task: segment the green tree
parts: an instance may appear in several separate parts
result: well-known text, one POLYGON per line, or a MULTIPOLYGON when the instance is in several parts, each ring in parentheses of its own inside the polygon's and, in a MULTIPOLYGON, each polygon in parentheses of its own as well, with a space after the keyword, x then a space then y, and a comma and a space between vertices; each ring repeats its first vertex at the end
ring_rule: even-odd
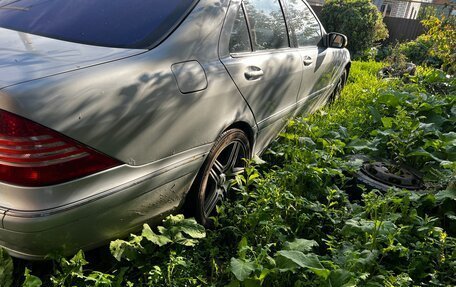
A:
POLYGON ((417 18, 419 20, 424 20, 429 19, 429 18, 434 16, 434 17, 439 15, 439 14, 436 8, 432 6, 425 6, 423 5, 420 9, 417 18))
POLYGON ((439 19, 435 17, 432 17, 427 20, 424 20, 423 23, 427 30, 426 34, 421 36, 422 38, 429 39, 432 44, 431 48, 429 52, 430 56, 434 56, 442 61, 442 69, 447 72, 454 75, 456 72, 456 17, 450 16, 449 18, 445 18, 439 19))
POLYGON ((370 0, 329 0, 323 7, 321 17, 320 17, 327 31, 334 32, 339 32, 348 36, 348 48, 353 55, 361 54, 367 49, 372 47, 374 42, 388 38, 388 31, 385 24, 383 23, 383 19, 376 6, 372 4, 370 0))
POLYGON ((419 65, 425 65, 437 68, 440 68, 446 72, 453 75, 456 74, 456 17, 452 16, 448 18, 442 17, 442 19, 432 16, 427 19, 422 21, 422 22, 426 29, 425 33, 419 36, 416 40, 401 44, 399 47, 400 52, 406 56, 408 60, 419 65))

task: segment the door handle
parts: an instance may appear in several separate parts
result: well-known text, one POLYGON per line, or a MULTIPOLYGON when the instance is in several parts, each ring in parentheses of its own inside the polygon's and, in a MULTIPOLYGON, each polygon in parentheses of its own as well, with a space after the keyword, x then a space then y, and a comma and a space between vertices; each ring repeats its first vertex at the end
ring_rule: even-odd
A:
POLYGON ((303 62, 305 66, 310 66, 313 62, 312 58, 308 56, 305 56, 303 62))
POLYGON ((252 67, 248 67, 248 69, 244 74, 245 78, 248 80, 255 80, 260 78, 264 75, 264 71, 260 68, 259 67, 251 66, 252 67))

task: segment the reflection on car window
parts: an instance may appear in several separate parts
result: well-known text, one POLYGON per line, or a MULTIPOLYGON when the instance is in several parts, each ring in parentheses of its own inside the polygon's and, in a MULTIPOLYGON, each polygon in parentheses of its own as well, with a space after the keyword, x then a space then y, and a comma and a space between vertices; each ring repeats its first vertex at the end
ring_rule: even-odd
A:
POLYGON ((247 24, 242 6, 241 6, 238 12, 231 35, 229 47, 230 53, 251 52, 251 47, 249 33, 247 24))
POLYGON ((295 34, 297 38, 299 48, 300 47, 309 46, 313 46, 317 45, 320 40, 322 36, 320 26, 317 20, 305 3, 301 0, 288 0, 287 2, 289 10, 289 19, 290 23, 294 28, 295 34))
POLYGON ((332 46, 335 47, 342 48, 343 46, 343 40, 342 36, 338 35, 335 35, 332 40, 332 46))
POLYGON ((246 10, 250 25, 253 45, 255 50, 261 50, 274 49, 288 47, 288 40, 286 27, 282 11, 278 0, 244 0, 246 10))
POLYGON ((197 0, 156 0, 152 1, 134 0, 0 0, 0 27, 72 42, 110 47, 147 48, 163 38, 185 15, 197 0))

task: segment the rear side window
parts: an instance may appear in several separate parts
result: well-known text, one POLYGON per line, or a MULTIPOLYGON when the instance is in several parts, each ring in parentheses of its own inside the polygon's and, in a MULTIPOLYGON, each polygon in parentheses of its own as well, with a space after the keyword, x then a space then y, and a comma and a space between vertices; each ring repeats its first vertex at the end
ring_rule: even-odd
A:
POLYGON ((286 27, 280 3, 276 0, 245 0, 244 3, 250 26, 253 45, 255 50, 265 50, 289 47, 286 27))
POLYGON ((244 11, 242 5, 239 9, 238 14, 235 21, 231 35, 229 47, 230 53, 234 53, 249 52, 251 51, 251 47, 249 33, 247 24, 244 11))
POLYGON ((72 42, 111 47, 140 48, 148 48, 161 40, 177 24, 183 19, 193 6, 196 0, 58 0, 0 0, 0 27, 72 42))
POLYGON ((298 44, 299 47, 314 46, 318 44, 322 37, 320 25, 315 17, 311 11, 305 3, 301 0, 287 0, 287 4, 289 15, 288 20, 291 25, 294 29, 298 44))

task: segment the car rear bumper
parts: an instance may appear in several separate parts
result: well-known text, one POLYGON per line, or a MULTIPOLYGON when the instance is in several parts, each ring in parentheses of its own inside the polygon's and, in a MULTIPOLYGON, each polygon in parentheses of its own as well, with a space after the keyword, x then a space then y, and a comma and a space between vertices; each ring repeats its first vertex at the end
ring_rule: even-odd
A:
POLYGON ((106 191, 98 193, 102 196, 88 198, 62 206, 45 210, 25 211, 10 209, 3 209, 3 218, 0 230, 0 245, 15 257, 32 260, 38 260, 43 259, 50 254, 59 254, 68 255, 76 252, 80 249, 90 249, 101 245, 115 238, 121 238, 140 228, 144 222, 155 223, 180 207, 187 192, 196 174, 204 159, 205 153, 187 159, 167 168, 128 182, 106 191))

